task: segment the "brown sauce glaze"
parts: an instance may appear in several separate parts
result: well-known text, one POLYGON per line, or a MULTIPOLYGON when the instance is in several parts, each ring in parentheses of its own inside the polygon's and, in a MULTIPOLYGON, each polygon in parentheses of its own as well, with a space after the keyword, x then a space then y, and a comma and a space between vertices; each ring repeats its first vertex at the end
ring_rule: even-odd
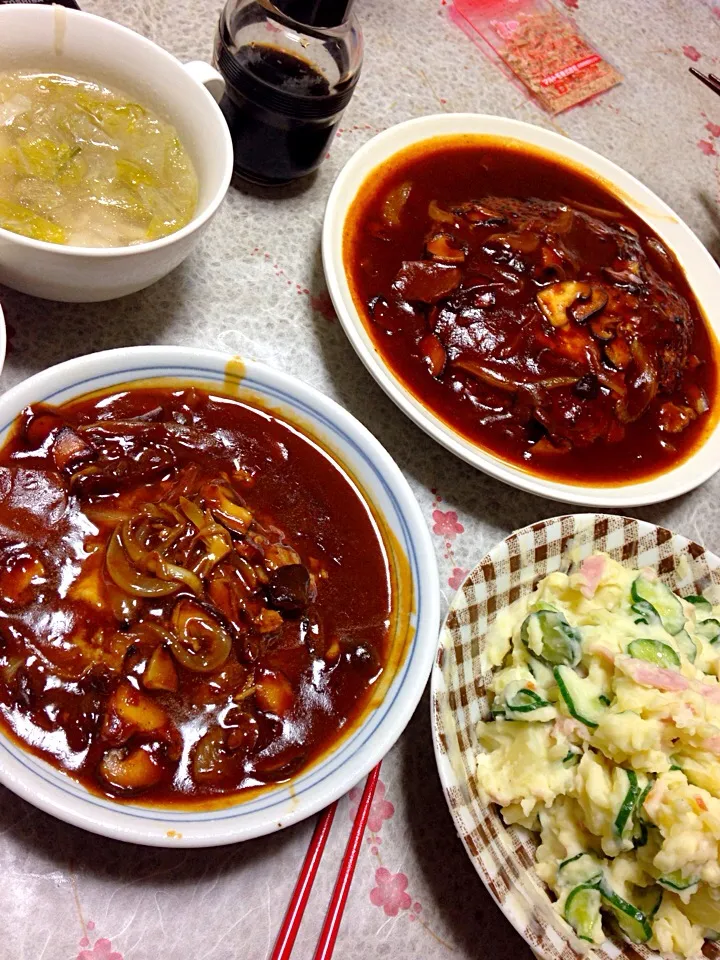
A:
POLYGON ((641 481, 671 468, 691 455, 715 423, 717 367, 714 339, 677 261, 642 220, 600 182, 569 166, 512 144, 471 137, 432 140, 393 157, 361 187, 345 226, 344 257, 354 299, 373 341, 393 372, 425 406, 466 438, 499 457, 530 472, 565 482, 607 485, 641 481))
POLYGON ((189 806, 289 779, 329 748, 362 713, 387 664, 392 599, 387 554, 375 521, 351 480, 321 449, 284 420, 235 399, 197 389, 135 388, 87 397, 61 407, 26 409, 0 453, 0 723, 9 734, 98 793, 156 804, 189 806))

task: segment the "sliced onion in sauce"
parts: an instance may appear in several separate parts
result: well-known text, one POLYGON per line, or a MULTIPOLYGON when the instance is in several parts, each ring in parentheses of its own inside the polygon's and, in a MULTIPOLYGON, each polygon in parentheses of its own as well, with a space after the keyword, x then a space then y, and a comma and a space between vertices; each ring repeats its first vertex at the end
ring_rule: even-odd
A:
POLYGON ((125 551, 119 529, 116 529, 109 540, 106 555, 106 569, 113 582, 124 591, 134 596, 143 597, 156 597, 172 595, 180 588, 179 582, 169 582, 160 578, 148 576, 140 572, 131 564, 125 551))
POLYGON ((181 598, 175 605, 172 616, 173 631, 169 639, 172 651, 179 663, 192 671, 201 672, 210 672, 215 670, 227 660, 232 648, 232 639, 229 633, 221 623, 199 604, 189 599, 181 598))
POLYGON ((457 216, 439 206, 436 200, 432 200, 429 205, 428 210, 428 216, 433 220, 437 222, 450 223, 455 223, 457 219, 457 216))

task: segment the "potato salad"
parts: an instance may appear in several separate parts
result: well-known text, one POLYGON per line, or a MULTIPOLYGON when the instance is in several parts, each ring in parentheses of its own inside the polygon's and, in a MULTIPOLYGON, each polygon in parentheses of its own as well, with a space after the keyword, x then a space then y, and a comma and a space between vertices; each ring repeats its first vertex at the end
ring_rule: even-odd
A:
POLYGON ((598 945, 606 938, 605 923, 612 919, 628 939, 668 954, 698 955, 705 939, 720 938, 720 609, 701 596, 678 597, 649 569, 628 569, 602 553, 586 558, 572 573, 553 572, 540 582, 535 592, 502 611, 490 629, 483 655, 483 669, 494 671, 489 690, 492 718, 478 725, 477 785, 483 800, 500 805, 505 821, 539 833, 535 869, 557 897, 555 907, 581 939, 598 945))

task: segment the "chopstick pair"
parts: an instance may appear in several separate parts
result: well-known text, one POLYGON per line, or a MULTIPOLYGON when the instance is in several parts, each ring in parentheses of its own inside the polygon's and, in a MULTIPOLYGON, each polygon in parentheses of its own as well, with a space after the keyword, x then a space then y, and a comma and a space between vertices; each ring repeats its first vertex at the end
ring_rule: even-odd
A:
MULTIPOLYGON (((368 776, 349 838, 314 956, 314 960, 331 960, 343 914, 362 843, 380 771, 379 763, 368 776)), ((269 960, 286 960, 290 957, 331 828, 337 805, 336 800, 321 814, 312 837, 271 956, 269 960)))
POLYGON ((716 93, 720 95, 720 78, 711 73, 706 75, 694 67, 690 67, 689 72, 716 93))

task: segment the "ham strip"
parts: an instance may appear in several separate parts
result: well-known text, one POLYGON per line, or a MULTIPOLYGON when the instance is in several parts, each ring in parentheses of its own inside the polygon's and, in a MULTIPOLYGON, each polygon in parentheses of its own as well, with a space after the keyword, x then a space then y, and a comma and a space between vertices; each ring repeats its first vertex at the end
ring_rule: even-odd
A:
POLYGON ((617 668, 621 670, 635 682, 643 686, 657 689, 663 691, 684 691, 691 687, 690 681, 677 671, 659 667, 642 660, 630 657, 618 657, 615 661, 617 668))
POLYGON ((654 688, 666 692, 676 692, 689 690, 703 697, 711 703, 720 705, 720 685, 709 684, 699 680, 689 680, 677 671, 656 666, 641 660, 629 657, 618 657, 615 662, 617 667, 637 683, 643 686, 654 688))
POLYGON ((601 555, 594 555, 585 559, 580 568, 579 574, 582 581, 580 591, 585 598, 589 600, 593 598, 604 573, 606 564, 606 558, 601 555))

